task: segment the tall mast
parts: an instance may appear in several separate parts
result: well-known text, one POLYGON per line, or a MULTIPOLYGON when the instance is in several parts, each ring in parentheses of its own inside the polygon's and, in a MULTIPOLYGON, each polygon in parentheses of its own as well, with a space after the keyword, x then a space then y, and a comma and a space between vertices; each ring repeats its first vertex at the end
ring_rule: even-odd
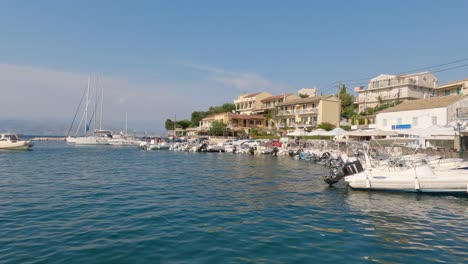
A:
POLYGON ((90 77, 88 77, 87 89, 86 94, 86 99, 85 116, 85 127, 84 125, 85 132, 85 136, 87 136, 88 124, 87 116, 89 105, 89 98, 90 82, 90 77))
POLYGON ((128 123, 127 125, 128 120, 127 111, 125 114, 125 135, 129 134, 128 133, 128 123))
POLYGON ((101 87, 101 95, 100 110, 100 131, 102 128, 102 119, 103 111, 102 113, 103 109, 103 97, 104 93, 103 91, 103 87, 101 87))
POLYGON ((95 100, 94 113, 93 118, 94 116, 93 125, 93 134, 96 127, 97 112, 98 102, 98 77, 96 77, 95 82, 95 100))

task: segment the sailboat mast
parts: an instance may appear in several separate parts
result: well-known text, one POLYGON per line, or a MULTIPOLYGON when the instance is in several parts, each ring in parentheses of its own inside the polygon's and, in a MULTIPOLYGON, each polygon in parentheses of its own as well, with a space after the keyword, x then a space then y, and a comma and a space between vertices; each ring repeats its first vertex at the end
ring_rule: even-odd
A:
POLYGON ((127 111, 125 114, 125 135, 128 135, 128 123, 127 125, 128 120, 127 111))
POLYGON ((102 128, 102 124, 103 108, 103 97, 104 93, 103 90, 104 90, 102 86, 101 88, 101 95, 100 110, 100 131, 102 128))
POLYGON ((85 127, 84 125, 85 132, 85 136, 87 136, 88 124, 87 116, 89 105, 89 99, 90 83, 90 77, 88 77, 87 89, 86 94, 86 99, 85 116, 85 127))
POLYGON ((96 121, 98 102, 98 77, 96 77, 95 82, 95 101, 94 112, 93 129, 93 134, 96 127, 96 121))

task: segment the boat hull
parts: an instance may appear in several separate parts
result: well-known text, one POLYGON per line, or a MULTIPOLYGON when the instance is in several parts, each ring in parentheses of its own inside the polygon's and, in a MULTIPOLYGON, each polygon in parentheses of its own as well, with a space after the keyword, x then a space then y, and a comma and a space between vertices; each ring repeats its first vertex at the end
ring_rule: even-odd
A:
POLYGON ((27 141, 19 140, 21 141, 0 143, 0 150, 25 150, 29 149, 34 145, 32 141, 31 140, 27 141))
POLYGON ((429 166, 416 166, 418 167, 391 171, 387 170, 366 170, 362 172, 345 177, 345 182, 352 188, 356 189, 379 190, 393 191, 414 192, 449 193, 468 193, 468 171, 462 170, 433 171, 429 166))

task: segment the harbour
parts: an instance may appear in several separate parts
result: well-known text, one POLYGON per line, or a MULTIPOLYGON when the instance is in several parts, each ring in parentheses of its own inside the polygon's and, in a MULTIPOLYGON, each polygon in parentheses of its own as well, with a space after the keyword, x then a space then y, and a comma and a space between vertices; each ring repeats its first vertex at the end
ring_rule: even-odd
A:
POLYGON ((114 148, 109 146, 77 147, 60 142, 37 142, 32 151, 0 152, 1 223, 0 236, 0 258, 7 263, 27 263, 44 260, 56 263, 100 263, 109 261, 154 263, 159 262, 183 262, 194 257, 199 262, 319 262, 323 263, 350 262, 466 262, 468 198, 464 196, 377 192, 351 190, 341 183, 329 188, 322 180, 324 166, 285 156, 259 155, 238 155, 230 153, 203 153, 160 151, 144 151, 133 148, 114 148), (12 164, 23 164, 19 169, 12 164))

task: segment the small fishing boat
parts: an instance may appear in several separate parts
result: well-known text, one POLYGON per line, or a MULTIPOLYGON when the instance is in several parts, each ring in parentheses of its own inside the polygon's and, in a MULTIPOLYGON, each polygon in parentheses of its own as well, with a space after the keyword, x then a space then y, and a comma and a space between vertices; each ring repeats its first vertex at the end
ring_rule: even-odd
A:
POLYGON ((20 140, 19 136, 17 134, 9 133, 2 133, 4 134, 0 134, 0 149, 7 150, 25 150, 30 148, 33 146, 33 142, 30 140, 26 141, 24 140, 20 140))

